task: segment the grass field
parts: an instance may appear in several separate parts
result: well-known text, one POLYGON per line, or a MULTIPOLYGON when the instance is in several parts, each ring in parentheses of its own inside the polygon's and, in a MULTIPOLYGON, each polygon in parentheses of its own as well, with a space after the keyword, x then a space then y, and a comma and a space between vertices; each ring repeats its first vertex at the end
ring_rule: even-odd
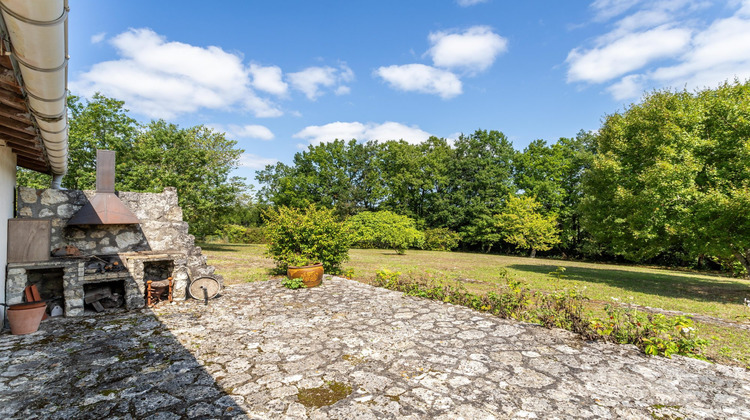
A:
MULTIPOLYGON (((750 298, 750 281, 713 275, 636 266, 586 263, 582 262, 455 252, 408 251, 406 255, 399 255, 389 250, 368 250, 352 249, 350 253, 350 260, 344 264, 344 268, 353 269, 355 280, 365 280, 374 276, 376 270, 385 269, 415 274, 430 273, 461 281, 471 292, 482 293, 495 289, 501 280, 499 273, 503 268, 512 276, 523 281, 531 289, 550 291, 560 288, 579 287, 593 301, 592 310, 597 310, 615 297, 621 302, 715 317, 742 324, 750 324, 750 307, 743 305, 743 298, 750 298), (548 275, 559 267, 565 267, 565 278, 559 280, 548 275)), ((264 245, 211 244, 201 244, 210 263, 224 276, 227 284, 268 279, 274 262, 264 256, 264 245)), ((696 328, 703 337, 713 339, 707 354, 712 358, 723 363, 750 367, 750 330, 699 323, 696 328)))

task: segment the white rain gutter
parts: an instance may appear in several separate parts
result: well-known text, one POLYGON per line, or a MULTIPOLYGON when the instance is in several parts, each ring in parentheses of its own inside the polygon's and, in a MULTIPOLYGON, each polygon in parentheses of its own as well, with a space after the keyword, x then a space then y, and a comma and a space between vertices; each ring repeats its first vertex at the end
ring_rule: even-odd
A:
POLYGON ((11 44, 11 60, 18 76, 20 74, 29 109, 39 130, 44 148, 53 176, 52 187, 59 188, 61 179, 67 171, 68 149, 68 129, 66 99, 67 93, 68 33, 68 0, 0 0, 0 9, 11 44))

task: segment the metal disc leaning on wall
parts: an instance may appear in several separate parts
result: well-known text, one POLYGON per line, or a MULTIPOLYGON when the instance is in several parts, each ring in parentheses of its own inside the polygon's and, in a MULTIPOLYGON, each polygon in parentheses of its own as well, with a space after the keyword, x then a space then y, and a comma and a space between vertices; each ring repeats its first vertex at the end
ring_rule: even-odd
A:
POLYGON ((188 291, 192 298, 202 300, 206 298, 210 299, 216 297, 221 290, 221 286, 219 282, 216 278, 208 276, 201 276, 192 281, 191 282, 188 291))

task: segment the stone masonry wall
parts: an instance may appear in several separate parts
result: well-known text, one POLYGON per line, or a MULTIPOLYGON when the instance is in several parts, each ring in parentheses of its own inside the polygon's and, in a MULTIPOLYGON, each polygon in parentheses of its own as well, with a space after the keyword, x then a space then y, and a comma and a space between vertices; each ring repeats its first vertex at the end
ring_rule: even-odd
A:
POLYGON ((194 237, 188 234, 188 224, 182 220, 182 211, 179 206, 176 189, 168 187, 161 193, 118 192, 118 196, 140 221, 139 225, 66 226, 68 221, 87 201, 95 192, 91 191, 42 189, 18 187, 17 218, 51 218, 51 250, 68 245, 76 245, 84 255, 106 255, 138 251, 173 252, 184 253, 188 260, 187 265, 195 276, 213 274, 214 268, 207 265, 199 247, 195 246, 194 237))

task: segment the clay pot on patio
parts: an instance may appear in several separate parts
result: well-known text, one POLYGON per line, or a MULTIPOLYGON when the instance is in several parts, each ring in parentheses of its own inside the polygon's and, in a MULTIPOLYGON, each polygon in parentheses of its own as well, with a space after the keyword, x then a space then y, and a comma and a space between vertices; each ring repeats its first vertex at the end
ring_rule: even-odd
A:
POLYGON ((288 266, 287 275, 290 279, 297 278, 302 278, 306 288, 315 287, 321 284, 324 271, 322 262, 310 265, 302 266, 288 266))
POLYGON ((46 309, 46 302, 34 302, 12 305, 8 306, 7 315, 12 334, 17 335, 29 334, 37 331, 46 309))

